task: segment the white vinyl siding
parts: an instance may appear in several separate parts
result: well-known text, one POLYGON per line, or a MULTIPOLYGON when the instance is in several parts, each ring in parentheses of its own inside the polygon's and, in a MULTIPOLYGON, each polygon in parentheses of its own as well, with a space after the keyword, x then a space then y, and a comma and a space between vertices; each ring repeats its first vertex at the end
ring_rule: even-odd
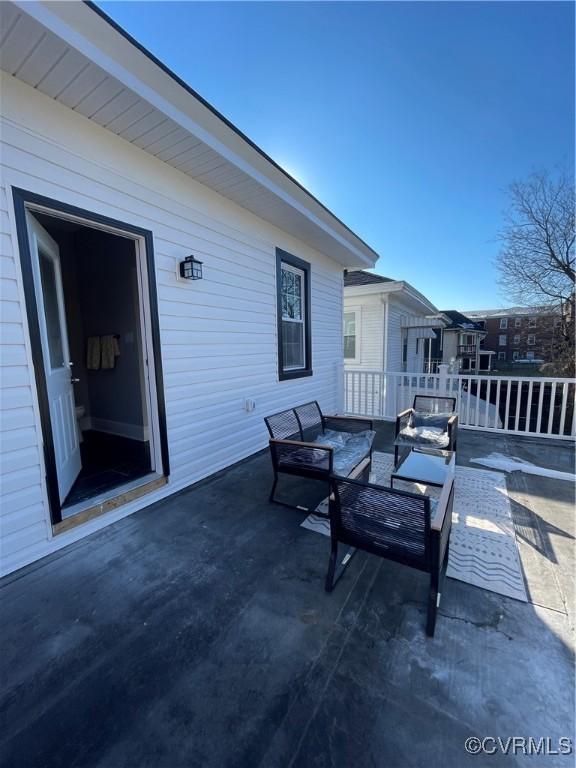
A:
POLYGON ((264 415, 316 398, 327 413, 339 410, 341 400, 342 318, 342 268, 338 263, 251 214, 162 162, 13 78, 3 75, 2 158, 6 183, 153 231, 162 351, 171 473, 169 486, 69 532, 52 537, 46 503, 38 417, 20 269, 15 245, 12 203, 4 188, 0 190, 1 248, 2 396, 1 400, 2 500, 1 511, 2 569, 5 573, 52 551, 263 448, 267 444, 264 415), (278 382, 276 283, 276 246, 297 254, 311 263, 311 313, 314 376, 291 381, 278 382), (193 283, 177 278, 179 260, 192 253, 204 262, 204 279, 193 283), (248 414, 243 407, 245 398, 255 399, 256 409, 248 414))
POLYGON ((344 312, 354 312, 356 319, 356 355, 354 359, 344 359, 345 366, 352 368, 361 368, 367 370, 381 370, 383 362, 384 328, 384 306, 379 296, 373 295, 359 297, 344 297, 344 312))
MULTIPOLYGON (((387 338, 386 351, 386 369, 390 371, 402 371, 402 338, 404 332, 402 328, 402 321, 410 314, 402 303, 393 297, 388 297, 388 304, 387 338)), ((408 359, 411 359, 410 343, 408 349, 408 359)))
MULTIPOLYGON (((412 317, 417 318, 422 316, 415 313, 410 305, 396 294, 384 295, 380 293, 357 295, 348 295, 345 289, 344 296, 344 313, 354 312, 356 320, 356 359, 345 359, 345 366, 352 369, 402 371, 402 356, 403 322, 412 317)), ((416 358, 415 339, 409 341, 408 359, 417 366, 416 358)), ((424 344, 420 344, 418 354, 421 366, 423 364, 424 344)))

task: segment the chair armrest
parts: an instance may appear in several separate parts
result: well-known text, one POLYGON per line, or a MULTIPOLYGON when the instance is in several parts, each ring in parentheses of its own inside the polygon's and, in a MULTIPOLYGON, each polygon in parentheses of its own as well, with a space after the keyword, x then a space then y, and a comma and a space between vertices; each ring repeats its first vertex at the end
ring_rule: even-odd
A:
POLYGON ((413 408, 409 408, 397 415, 395 425, 395 437, 407 426, 411 415, 413 411, 413 408))
POLYGON ((451 416, 448 422, 447 429, 449 439, 448 450, 454 451, 456 444, 458 428, 458 416, 459 415, 455 414, 451 416))
POLYGON ((373 420, 359 417, 345 416, 323 416, 323 428, 332 428, 338 430, 339 427, 341 431, 357 432, 367 430, 373 430, 373 420))
POLYGON ((321 470, 331 473, 333 468, 333 450, 331 446, 294 440, 270 439, 269 444, 274 467, 278 468, 285 464, 293 468, 298 467, 311 469, 316 471, 321 470))
POLYGON ((454 491, 454 476, 450 475, 447 480, 442 489, 434 517, 431 521, 431 533, 433 544, 433 550, 434 566, 440 568, 444 560, 446 550, 449 540, 452 523, 452 515, 454 491))
POLYGON ((431 521, 431 529, 434 531, 440 531, 446 519, 450 500, 453 493, 454 477, 450 474, 442 488, 436 509, 435 515, 431 521))

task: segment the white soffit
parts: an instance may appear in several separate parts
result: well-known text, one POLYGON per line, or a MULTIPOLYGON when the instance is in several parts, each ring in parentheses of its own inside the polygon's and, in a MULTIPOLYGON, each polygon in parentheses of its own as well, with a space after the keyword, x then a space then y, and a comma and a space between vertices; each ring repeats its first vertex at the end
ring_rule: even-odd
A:
POLYGON ((77 2, 1 2, 0 7, 0 66, 10 74, 174 167, 248 210, 332 257, 346 267, 372 267, 379 256, 373 250, 220 115, 129 39, 120 30, 85 3, 77 2))

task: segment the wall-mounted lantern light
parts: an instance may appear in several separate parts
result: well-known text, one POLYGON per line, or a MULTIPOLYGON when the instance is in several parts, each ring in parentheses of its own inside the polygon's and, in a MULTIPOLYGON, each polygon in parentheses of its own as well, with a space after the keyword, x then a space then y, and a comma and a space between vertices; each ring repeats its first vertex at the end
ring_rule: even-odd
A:
POLYGON ((197 259, 192 255, 190 255, 180 262, 180 276, 183 278, 194 280, 202 279, 202 262, 197 259))

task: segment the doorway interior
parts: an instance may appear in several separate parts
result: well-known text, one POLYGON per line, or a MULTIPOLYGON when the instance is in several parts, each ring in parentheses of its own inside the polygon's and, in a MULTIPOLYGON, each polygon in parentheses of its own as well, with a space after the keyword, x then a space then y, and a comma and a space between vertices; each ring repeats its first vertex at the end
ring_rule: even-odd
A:
POLYGON ((27 209, 25 213, 51 431, 57 489, 53 489, 52 498, 59 501, 57 515, 52 508, 53 524, 100 506, 162 475, 163 466, 154 354, 149 323, 150 309, 147 289, 146 255, 138 236, 114 231, 52 211, 27 209))

